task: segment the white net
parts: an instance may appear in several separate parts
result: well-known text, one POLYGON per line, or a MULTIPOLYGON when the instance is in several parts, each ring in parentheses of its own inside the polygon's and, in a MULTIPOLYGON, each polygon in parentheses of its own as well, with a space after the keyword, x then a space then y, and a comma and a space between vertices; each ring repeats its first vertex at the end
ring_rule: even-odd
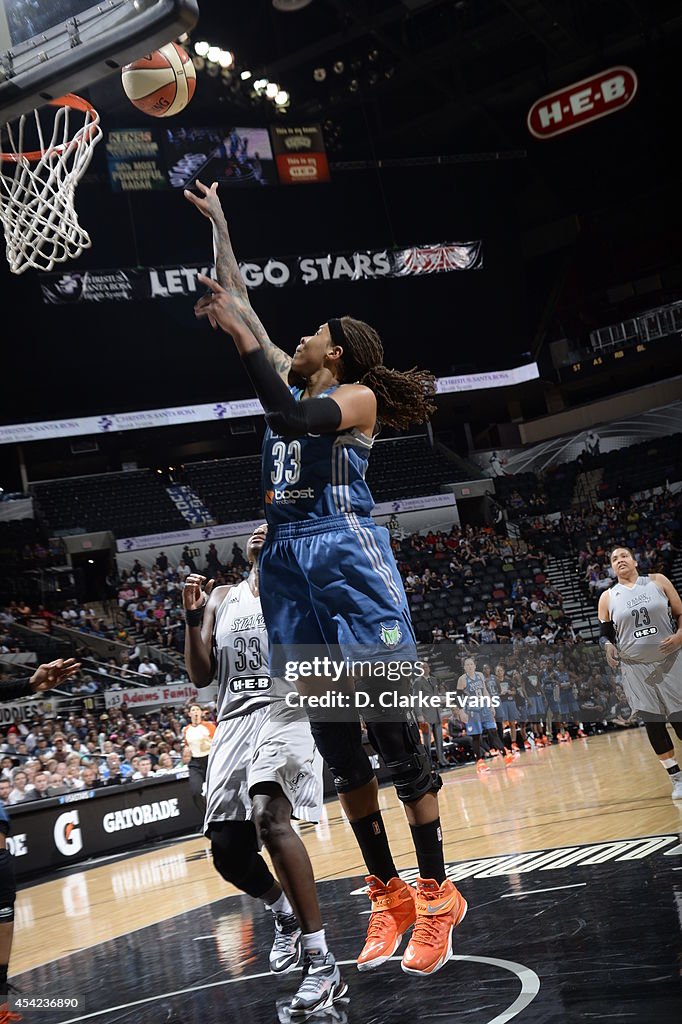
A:
POLYGON ((98 113, 78 97, 67 96, 49 106, 20 117, 15 124, 6 124, 5 150, 0 160, 0 217, 3 225, 8 263, 12 272, 19 274, 30 268, 49 272, 57 263, 76 258, 91 244, 89 234, 80 226, 74 205, 75 189, 91 161, 95 146, 102 136, 98 113), (47 138, 40 117, 54 117, 51 137, 47 138), (36 139, 34 150, 29 152, 28 135, 36 139), (83 121, 72 134, 72 122, 83 121))

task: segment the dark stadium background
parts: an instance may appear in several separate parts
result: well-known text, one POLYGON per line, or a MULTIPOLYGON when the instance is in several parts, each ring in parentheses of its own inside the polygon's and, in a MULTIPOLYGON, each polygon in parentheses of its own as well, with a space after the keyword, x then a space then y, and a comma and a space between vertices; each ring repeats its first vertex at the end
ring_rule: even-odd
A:
MULTIPOLYGON (((518 0, 352 0, 316 0, 300 12, 280 13, 266 0, 200 0, 201 18, 188 46, 202 38, 233 51, 239 67, 278 81, 292 96, 290 111, 278 116, 269 100, 253 101, 235 74, 234 89, 200 71, 196 98, 173 124, 323 123, 331 163, 400 158, 399 168, 333 171, 330 185, 262 188, 222 194, 238 255, 247 258, 482 238, 485 269, 415 279, 260 289, 251 296, 274 339, 286 348, 329 316, 347 312, 375 323, 384 337, 390 362, 402 368, 417 362, 439 374, 511 367, 538 358, 544 382, 507 392, 445 400, 436 426, 455 430, 455 446, 464 446, 461 424, 469 421, 475 434, 488 424, 545 414, 558 384, 569 404, 672 373, 678 350, 650 352, 635 368, 612 368, 574 382, 560 382, 549 355, 549 342, 563 337, 584 345, 590 330, 678 296, 682 278, 678 244, 681 222, 676 154, 680 90, 678 56, 682 21, 677 4, 663 0, 522 2, 518 0), (524 124, 529 107, 543 94, 616 64, 630 65, 639 77, 639 94, 627 109, 552 140, 534 140, 524 124), (648 281, 648 293, 614 305, 609 290, 632 281, 648 281), (318 65, 329 72, 323 84, 312 79, 318 65), (437 156, 456 157, 458 162, 435 167, 437 156), (335 59, 346 63, 344 76, 330 70, 335 59)), ((251 393, 228 340, 195 321, 189 300, 54 307, 42 303, 35 271, 14 278, 3 265, 2 422, 8 423, 246 397, 251 393)), ((74 269, 201 262, 210 251, 210 228, 176 191, 114 194, 109 187, 103 142, 77 197, 77 208, 94 241, 74 269)), ((117 74, 89 90, 106 129, 150 125, 126 100, 117 74)), ((145 465, 149 436, 139 430, 122 439, 145 465)), ((11 488, 17 465, 11 446, 0 451, 0 473, 11 488)), ((68 437, 41 451, 46 458, 70 458, 68 437)), ((235 443, 224 426, 227 455, 235 443)))

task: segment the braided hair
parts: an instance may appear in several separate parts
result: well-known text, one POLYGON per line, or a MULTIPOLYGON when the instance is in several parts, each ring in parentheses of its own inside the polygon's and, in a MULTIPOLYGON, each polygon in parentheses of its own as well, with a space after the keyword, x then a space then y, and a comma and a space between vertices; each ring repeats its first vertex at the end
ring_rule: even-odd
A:
POLYGON ((381 423, 399 429, 426 422, 436 410, 434 399, 436 391, 435 377, 431 373, 414 368, 403 372, 383 366, 383 346, 377 331, 367 324, 348 316, 342 316, 339 321, 343 331, 343 355, 341 361, 342 380, 346 383, 361 383, 373 391, 377 400, 377 414, 381 423))

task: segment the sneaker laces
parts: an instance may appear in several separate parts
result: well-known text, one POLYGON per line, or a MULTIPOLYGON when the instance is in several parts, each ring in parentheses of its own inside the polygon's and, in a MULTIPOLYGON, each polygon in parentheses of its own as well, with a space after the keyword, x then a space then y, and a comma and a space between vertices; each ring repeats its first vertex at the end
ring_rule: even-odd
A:
MULTIPOLYGON (((373 910, 370 916, 367 932, 367 941, 383 939, 386 929, 390 927, 391 915, 384 910, 373 910)), ((373 901, 375 897, 388 890, 375 889, 370 891, 370 897, 373 901)))
POLYGON ((299 928, 298 919, 292 914, 275 913, 275 936, 273 944, 273 949, 277 952, 285 953, 291 951, 292 941, 292 937, 299 928))
MULTIPOLYGON (((319 971, 314 974, 310 973, 309 969, 312 965, 312 960, 307 957, 304 969, 306 976, 297 993, 297 996, 317 996, 319 992, 324 986, 329 977, 326 971, 319 971)), ((325 962, 324 968, 331 966, 325 962)))
MULTIPOLYGON (((416 919, 411 941, 431 945, 439 945, 442 939, 438 920, 438 915, 429 916, 425 914, 418 913, 416 919)), ((433 901, 443 896, 440 890, 429 891, 421 890, 419 894, 420 898, 433 901)))

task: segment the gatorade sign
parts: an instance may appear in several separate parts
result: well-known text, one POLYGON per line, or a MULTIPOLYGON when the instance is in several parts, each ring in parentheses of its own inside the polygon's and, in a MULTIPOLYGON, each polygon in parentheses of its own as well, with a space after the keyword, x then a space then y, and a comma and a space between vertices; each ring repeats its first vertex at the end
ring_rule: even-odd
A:
POLYGON ((527 116, 527 125, 531 134, 538 139, 547 139, 573 130, 622 109, 631 103, 638 89, 638 80, 635 72, 630 67, 616 66, 542 97, 534 103, 527 116))
POLYGON ((54 839, 57 850, 65 856, 70 857, 80 852, 83 847, 83 839, 81 830, 79 826, 79 814, 78 809, 61 814, 54 823, 54 839))

